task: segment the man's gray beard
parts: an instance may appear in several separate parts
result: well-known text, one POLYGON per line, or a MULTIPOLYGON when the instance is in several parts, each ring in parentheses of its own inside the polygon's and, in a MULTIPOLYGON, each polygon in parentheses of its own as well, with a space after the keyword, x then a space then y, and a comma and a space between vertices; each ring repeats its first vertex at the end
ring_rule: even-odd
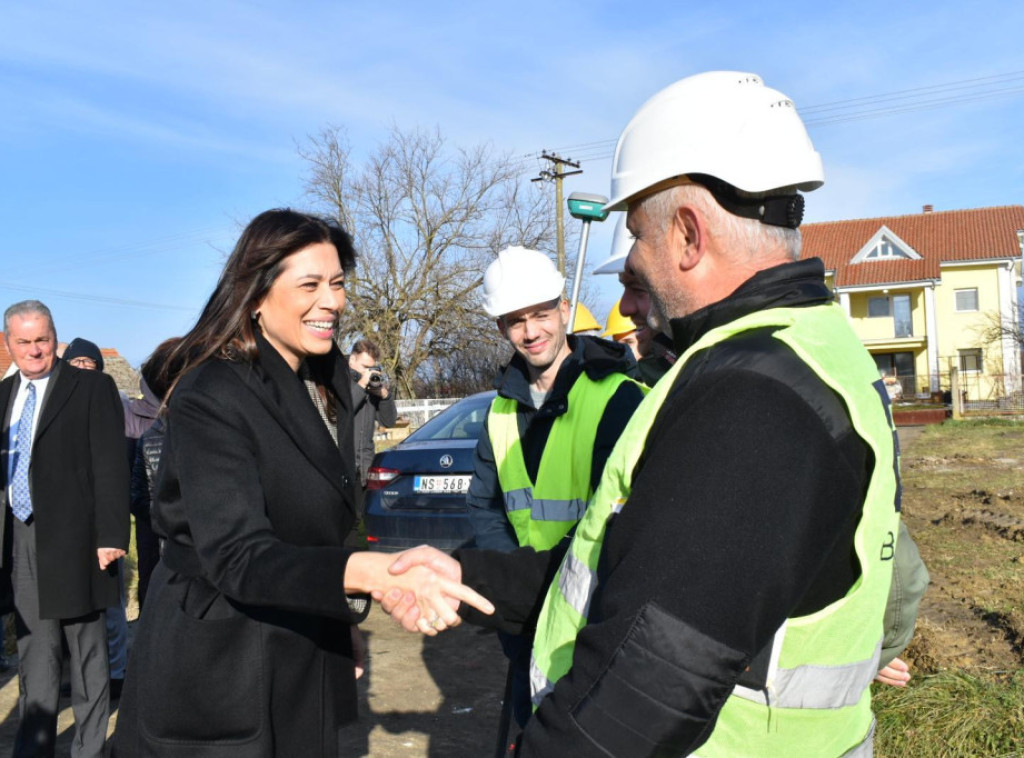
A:
POLYGON ((651 305, 647 320, 651 328, 662 333, 671 338, 672 336, 671 320, 685 317, 695 312, 701 307, 688 292, 681 290, 666 293, 672 299, 666 299, 652 287, 648 286, 648 291, 651 305))
POLYGON ((648 290, 651 305, 647 317, 647 325, 655 332, 659 332, 670 337, 672 336, 670 323, 669 310, 666 303, 652 290, 648 290))

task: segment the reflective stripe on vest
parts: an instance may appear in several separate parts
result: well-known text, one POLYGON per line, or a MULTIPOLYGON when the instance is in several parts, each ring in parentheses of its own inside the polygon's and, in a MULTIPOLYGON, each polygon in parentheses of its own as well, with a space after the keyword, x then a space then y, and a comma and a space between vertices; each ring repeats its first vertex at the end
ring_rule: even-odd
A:
POLYGON ((535 498, 532 488, 525 488, 504 493, 505 508, 509 512, 527 510, 531 512, 530 517, 540 521, 578 521, 586 508, 586 499, 578 498, 567 500, 541 499, 535 498))
POLYGON ((498 396, 492 403, 487 424, 506 510, 520 545, 546 550, 556 545, 584 514, 591 491, 591 467, 597 430, 607 404, 623 382, 633 381, 622 374, 616 373, 595 381, 581 373, 566 397, 567 409, 553 421, 538 468, 536 482, 532 482, 527 473, 517 421, 518 401, 498 396))
POLYGON ((632 475, 655 418, 683 366, 698 352, 746 330, 775 326, 773 336, 788 345, 820 379, 843 399, 855 430, 872 451, 875 463, 854 541, 862 575, 845 597, 809 616, 788 619, 775 637, 765 691, 737 689, 722 708, 708 742, 699 749, 700 756, 780 755, 805 754, 812 744, 816 755, 837 756, 870 749, 873 725, 869 685, 877 670, 884 608, 891 578, 891 552, 884 547, 892 544, 899 524, 895 504, 898 491, 895 434, 884 391, 878 392, 878 371, 837 304, 823 306, 760 311, 709 332, 680 357, 667 376, 654 387, 634 415, 609 458, 601 480, 545 600, 535 639, 531 675, 535 707, 571 666, 576 634, 582 629, 597 582, 596 570, 608 520, 629 496, 632 475))

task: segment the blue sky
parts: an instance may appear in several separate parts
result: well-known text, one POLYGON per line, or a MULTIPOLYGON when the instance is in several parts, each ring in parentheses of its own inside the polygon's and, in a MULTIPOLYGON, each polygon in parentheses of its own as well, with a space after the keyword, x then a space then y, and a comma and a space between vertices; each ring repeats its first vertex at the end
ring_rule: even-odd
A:
MULTIPOLYGON (((242 224, 264 208, 303 204, 304 167, 295 145, 328 124, 346 126, 356 156, 369 152, 386 137, 391 125, 437 127, 454 145, 488 143, 519 156, 569 146, 566 156, 583 158, 584 175, 567 181, 565 190, 607 193, 611 149, 580 150, 585 143, 613 140, 640 104, 662 87, 684 76, 710 69, 751 70, 794 99, 799 109, 908 90, 886 104, 863 104, 855 113, 913 105, 922 88, 972 80, 936 108, 809 126, 826 168, 826 186, 808 196, 808 221, 920 212, 926 202, 941 210, 1024 203, 1024 58, 1020 43, 1024 6, 1021 2, 808 3, 701 3, 500 3, 181 1, 170 3, 8 1, 0 14, 0 305, 35 296, 51 305, 61 339, 82 336, 122 352, 135 366, 164 338, 187 330, 204 302, 242 224), (985 96, 993 87, 1014 92, 985 96)), ((619 294, 611 277, 600 277, 589 304, 601 319, 619 294)), ((610 243, 610 224, 592 233, 589 260, 602 259, 610 243)), ((524 174, 534 176, 541 164, 527 160, 524 174)))

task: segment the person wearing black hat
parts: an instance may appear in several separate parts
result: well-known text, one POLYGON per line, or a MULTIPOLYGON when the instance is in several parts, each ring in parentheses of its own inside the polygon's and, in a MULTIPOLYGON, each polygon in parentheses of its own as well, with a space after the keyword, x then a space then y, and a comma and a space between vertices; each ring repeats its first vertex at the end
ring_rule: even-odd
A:
POLYGON ((75 338, 67 345, 62 359, 79 369, 104 371, 104 362, 100 348, 93 342, 80 338, 75 338))

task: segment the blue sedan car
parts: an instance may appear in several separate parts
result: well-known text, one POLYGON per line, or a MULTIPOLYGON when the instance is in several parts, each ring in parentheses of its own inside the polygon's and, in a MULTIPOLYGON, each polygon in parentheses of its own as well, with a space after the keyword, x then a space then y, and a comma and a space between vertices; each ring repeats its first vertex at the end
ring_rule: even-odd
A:
POLYGON ((468 542, 473 536, 465 498, 473 472, 473 454, 495 392, 489 391, 464 398, 430 420, 397 445, 376 455, 368 472, 365 518, 368 545, 371 550, 396 551, 423 544, 450 551, 468 542))

